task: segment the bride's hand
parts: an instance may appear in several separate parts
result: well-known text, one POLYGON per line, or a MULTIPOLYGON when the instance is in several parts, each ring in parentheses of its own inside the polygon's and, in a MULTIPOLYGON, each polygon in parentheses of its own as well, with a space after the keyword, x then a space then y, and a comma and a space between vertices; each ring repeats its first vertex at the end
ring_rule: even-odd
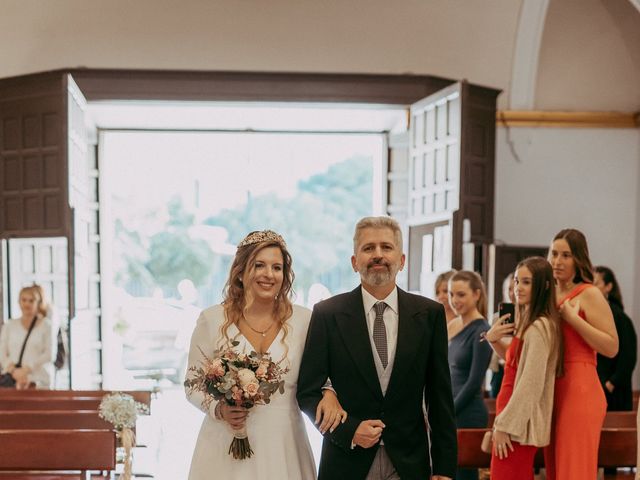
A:
POLYGON ((328 429, 331 433, 338 426, 346 421, 348 415, 346 411, 343 410, 335 392, 331 389, 323 389, 323 398, 317 406, 315 424, 318 425, 321 434, 325 434, 328 429))
POLYGON ((244 425, 249 412, 246 408, 242 407, 234 406, 229 405, 224 402, 219 402, 220 415, 223 420, 227 422, 232 428, 236 430, 242 428, 244 425))

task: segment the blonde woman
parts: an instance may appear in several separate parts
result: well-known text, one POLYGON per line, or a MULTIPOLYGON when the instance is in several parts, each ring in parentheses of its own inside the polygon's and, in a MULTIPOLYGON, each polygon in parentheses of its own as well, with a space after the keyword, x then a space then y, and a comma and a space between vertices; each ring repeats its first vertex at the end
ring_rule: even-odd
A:
POLYGON ((454 270, 449 270, 438 275, 436 279, 434 287, 436 300, 444 306, 446 322, 447 322, 447 335, 449 340, 458 333, 459 333, 462 328, 462 321, 460 316, 456 314, 451 305, 449 299, 449 291, 448 287, 449 279, 458 271, 454 270))
MULTIPOLYGON (((316 479, 316 470, 304 423, 296 401, 297 378, 310 318, 310 310, 291 303, 290 296, 293 281, 292 260, 283 237, 270 230, 251 232, 239 244, 227 281, 222 304, 205 309, 199 318, 192 337, 188 366, 197 366, 202 358, 200 350, 208 354, 221 347, 230 347, 232 341, 240 342, 234 348, 240 351, 270 353, 274 361, 282 360, 289 370, 285 377, 285 394, 273 396, 268 406, 257 406, 249 410, 228 405, 224 402, 212 403, 202 424, 193 456, 189 480, 208 480, 214 477, 229 479, 275 480, 285 478, 316 479), (227 453, 231 437, 229 428, 238 429, 245 426, 255 455, 247 459, 235 460, 227 453)), ((331 389, 324 390, 324 398, 318 408, 318 417, 322 417, 321 432, 334 427, 347 418, 331 389)), ((202 409, 202 393, 187 391, 187 398, 197 407, 202 409)))
POLYGON ((52 327, 51 322, 46 316, 46 311, 40 291, 40 287, 36 285, 20 289, 19 302, 22 316, 10 320, 4 325, 0 333, 0 364, 3 368, 2 373, 9 373, 15 381, 15 388, 22 389, 33 387, 46 389, 50 388, 53 371, 52 327))

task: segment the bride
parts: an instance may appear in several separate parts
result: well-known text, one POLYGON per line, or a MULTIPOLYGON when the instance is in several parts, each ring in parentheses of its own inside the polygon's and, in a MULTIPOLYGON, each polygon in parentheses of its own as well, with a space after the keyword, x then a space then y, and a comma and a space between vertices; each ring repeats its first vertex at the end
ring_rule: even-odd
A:
MULTIPOLYGON (((209 355, 219 347, 230 347, 233 340, 239 342, 234 349, 247 352, 269 353, 274 361, 289 369, 285 377, 285 393, 272 395, 269 405, 258 405, 248 410, 241 407, 230 406, 223 402, 211 402, 209 409, 203 406, 204 394, 187 390, 187 399, 207 414, 202 424, 192 459, 189 480, 208 480, 212 478, 266 480, 287 478, 296 479, 316 479, 316 470, 304 423, 296 401, 297 377, 311 313, 308 309, 291 304, 290 297, 294 275, 291 267, 292 261, 283 238, 272 230, 251 232, 239 243, 226 285, 222 304, 209 307, 201 313, 192 336, 189 358, 189 367, 201 365, 202 352, 209 355), (245 428, 254 454, 248 459, 236 460, 228 453, 234 430, 245 428)), ((334 428, 347 418, 332 390, 327 389, 318 408, 316 420, 321 432, 334 428)), ((187 378, 192 374, 188 369, 187 378)))

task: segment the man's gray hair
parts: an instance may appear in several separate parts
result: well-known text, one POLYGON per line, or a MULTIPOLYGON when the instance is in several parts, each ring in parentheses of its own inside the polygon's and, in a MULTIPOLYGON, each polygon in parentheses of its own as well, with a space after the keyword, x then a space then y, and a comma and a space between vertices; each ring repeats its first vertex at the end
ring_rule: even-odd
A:
POLYGON ((399 223, 394 218, 387 216, 381 216, 373 217, 363 217, 356 225, 353 240, 354 252, 356 252, 360 233, 363 229, 370 228, 374 228, 378 229, 387 228, 391 229, 394 235, 396 243, 401 252, 403 248, 402 232, 399 223))

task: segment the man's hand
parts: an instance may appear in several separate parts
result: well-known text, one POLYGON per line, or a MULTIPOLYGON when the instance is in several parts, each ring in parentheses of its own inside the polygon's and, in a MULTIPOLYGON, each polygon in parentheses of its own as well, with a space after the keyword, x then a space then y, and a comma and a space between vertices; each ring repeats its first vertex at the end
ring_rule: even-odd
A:
POLYGON ((614 391, 615 387, 615 386, 612 382, 608 381, 605 384, 605 388, 606 388, 608 392, 612 393, 614 391))
POLYGON ((443 476, 439 475, 435 475, 430 478, 433 480, 452 480, 451 477, 443 476))
POLYGON ((370 448, 379 442, 382 432, 386 425, 381 420, 376 419, 372 420, 365 420, 361 422, 355 432, 352 443, 363 448, 370 448))

